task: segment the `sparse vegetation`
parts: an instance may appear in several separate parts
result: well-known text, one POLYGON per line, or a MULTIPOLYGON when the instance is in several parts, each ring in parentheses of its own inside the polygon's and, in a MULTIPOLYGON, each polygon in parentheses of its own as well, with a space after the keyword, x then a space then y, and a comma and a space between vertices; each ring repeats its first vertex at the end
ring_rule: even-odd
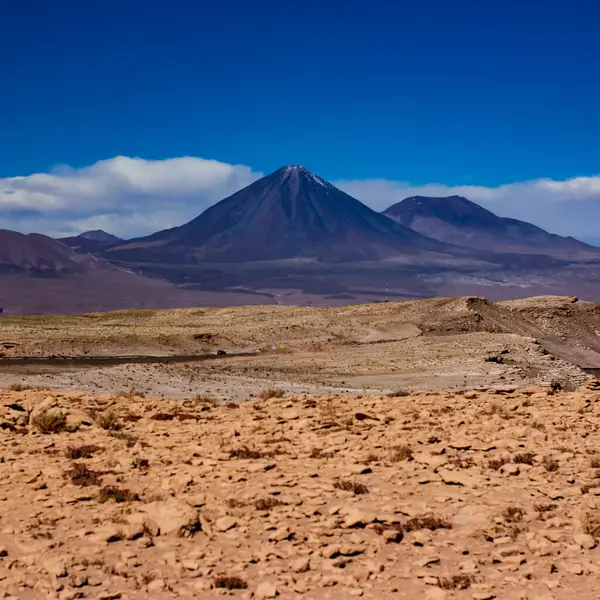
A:
POLYGON ((445 590, 464 590, 469 588, 474 581, 473 576, 464 574, 454 575, 450 577, 446 577, 438 579, 438 586, 445 590))
POLYGON ((267 400, 273 398, 281 398, 285 396, 284 390, 277 388, 269 388, 260 392, 258 397, 262 400, 267 400))
POLYGON ((511 523, 517 523, 522 521, 525 514, 525 512, 522 508, 513 506, 509 506, 503 511, 502 515, 506 522, 511 523))
POLYGON ((406 390, 402 389, 399 389, 387 394, 387 397, 392 398, 401 397, 405 397, 410 396, 410 392, 406 390))
POLYGON ((103 450, 99 446, 93 445, 82 445, 80 446, 68 446, 65 452, 66 457, 73 460, 84 459, 90 458, 98 451, 103 450))
POLYGON ((596 512, 586 512, 582 519, 582 526, 584 533, 590 535, 596 539, 596 540, 600 539, 600 513, 596 512))
POLYGON ((116 412, 112 410, 110 410, 97 414, 95 418, 96 424, 101 428, 108 431, 117 431, 121 429, 121 427, 118 416, 116 412))
POLYGON ((65 473, 65 477, 69 478, 73 484, 80 486, 96 486, 101 484, 101 473, 91 470, 83 463, 73 463, 72 469, 65 473))
POLYGON ((219 576, 214 580, 214 584, 216 588, 220 588, 230 590, 236 590, 247 589, 248 585, 244 580, 239 577, 235 576, 219 576))
POLYGON ((234 449, 230 451, 230 459, 236 458, 237 459, 259 459, 263 457, 263 453, 257 450, 253 450, 246 446, 242 446, 242 447, 234 449))
POLYGON ((369 490, 367 486, 358 482, 347 480, 339 480, 333 483, 334 488, 342 490, 351 492, 357 495, 365 494, 369 492, 369 490))
POLYGON ((335 452, 331 451, 332 452, 326 452, 322 450, 324 449, 318 448, 313 448, 310 453, 308 457, 315 459, 327 459, 332 458, 335 456, 335 452))
POLYGON ((593 468, 600 468, 600 457, 596 456, 594 457, 592 457, 590 461, 590 466, 593 468))
POLYGON ((495 459, 488 461, 488 467, 493 470, 497 471, 509 462, 506 458, 502 457, 501 458, 495 459))
POLYGON ((149 460, 145 458, 138 457, 137 456, 132 463, 132 468, 137 469, 141 471, 147 471, 149 468, 149 460))
POLYGON ((392 448, 392 454, 390 459, 392 462, 396 462, 412 460, 413 456, 413 452, 411 448, 407 445, 400 445, 392 448))
POLYGON ((34 390, 35 388, 34 386, 18 383, 14 383, 9 386, 7 390, 17 392, 23 391, 34 390))
POLYGON ((139 496, 135 493, 133 493, 127 489, 122 489, 115 486, 106 486, 101 489, 98 498, 99 503, 104 503, 110 500, 113 500, 118 503, 137 501, 139 500, 139 496))
POLYGON ((426 529, 431 531, 435 531, 441 529, 451 529, 452 527, 450 523, 441 517, 431 514, 414 517, 408 520, 402 527, 405 532, 411 532, 426 529))
POLYGON ((275 497, 269 496, 269 497, 258 499, 254 504, 256 509, 260 511, 269 511, 276 507, 285 504, 279 500, 275 497))
POLYGON ((517 464, 523 464, 531 466, 533 465, 535 454, 530 452, 523 453, 519 453, 513 458, 513 462, 517 464))
POLYGON ((542 461, 545 469, 549 472, 553 472, 558 470, 559 468, 559 464, 557 460, 550 456, 545 456, 542 461))

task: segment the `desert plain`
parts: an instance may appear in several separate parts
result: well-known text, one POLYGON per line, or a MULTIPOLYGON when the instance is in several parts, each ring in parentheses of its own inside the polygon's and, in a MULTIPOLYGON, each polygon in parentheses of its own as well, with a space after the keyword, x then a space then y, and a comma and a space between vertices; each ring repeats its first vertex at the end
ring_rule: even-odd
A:
POLYGON ((220 595, 243 598, 320 598, 528 599, 597 598, 600 588, 600 385, 600 306, 571 297, 543 297, 496 303, 471 297, 351 306, 327 309, 280 306, 103 313, 76 316, 4 317, 0 325, 0 598, 67 599, 210 598, 220 595))

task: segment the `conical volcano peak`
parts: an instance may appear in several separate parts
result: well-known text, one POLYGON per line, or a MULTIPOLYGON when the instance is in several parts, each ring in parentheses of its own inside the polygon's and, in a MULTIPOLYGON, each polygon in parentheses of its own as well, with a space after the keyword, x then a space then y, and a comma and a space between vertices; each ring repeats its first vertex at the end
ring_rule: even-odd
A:
POLYGON ((319 177, 301 165, 288 165, 277 170, 273 175, 279 175, 282 183, 288 181, 298 184, 303 182, 312 184, 316 184, 325 187, 334 187, 325 180, 319 177))

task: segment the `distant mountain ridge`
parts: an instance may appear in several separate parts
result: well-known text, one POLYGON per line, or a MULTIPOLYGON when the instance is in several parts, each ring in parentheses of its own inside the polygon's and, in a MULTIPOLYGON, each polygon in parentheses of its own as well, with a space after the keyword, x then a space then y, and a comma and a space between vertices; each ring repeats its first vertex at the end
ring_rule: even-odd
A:
POLYGON ((400 254, 417 254, 421 252, 447 252, 444 244, 429 238, 378 213, 301 166, 286 166, 255 182, 209 208, 193 220, 183 225, 111 247, 106 251, 105 256, 122 260, 165 262, 241 262, 307 258, 326 262, 378 260, 400 254))
POLYGON ((477 250, 501 252, 592 252, 598 250, 572 237, 565 237, 550 233, 530 223, 510 218, 504 218, 463 197, 457 195, 446 197, 432 197, 416 196, 407 198, 389 207, 382 213, 400 224, 440 241, 477 250))
POLYGON ((79 273, 99 268, 104 264, 103 260, 90 256, 77 253, 62 243, 47 236, 35 233, 25 234, 8 230, 0 230, 0 273, 17 273, 21 272, 41 276, 55 276, 79 273))
POLYGON ((108 245, 123 242, 123 239, 99 229, 84 232, 76 236, 58 238, 59 241, 78 252, 89 253, 98 253, 108 245))

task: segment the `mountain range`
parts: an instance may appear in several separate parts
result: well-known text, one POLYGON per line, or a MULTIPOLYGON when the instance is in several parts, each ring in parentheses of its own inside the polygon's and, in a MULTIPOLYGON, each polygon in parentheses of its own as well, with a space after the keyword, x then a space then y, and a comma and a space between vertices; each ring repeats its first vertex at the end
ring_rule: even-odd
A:
MULTIPOLYGON (((509 296, 531 295, 532 277, 537 290, 560 292, 573 281, 589 295, 600 294, 600 249, 571 238, 558 236, 524 221, 500 217, 463 197, 455 196, 444 198, 410 197, 378 213, 301 166, 285 166, 215 204, 186 224, 127 241, 100 230, 55 240, 42 235, 0 231, 0 275, 11 276, 12 293, 0 292, 0 305, 9 306, 21 289, 31 287, 31 281, 52 278, 64 283, 65 290, 83 276, 92 290, 101 279, 105 290, 108 278, 122 282, 114 290, 114 306, 165 306, 189 304, 237 304, 241 300, 256 303, 315 301, 326 304, 378 300, 385 296, 404 298, 438 295, 459 282, 467 293, 483 285, 509 296)), ((60 297, 61 283, 52 284, 57 301, 45 302, 42 312, 54 312, 66 304, 60 297)), ((92 295, 76 309, 84 311, 97 309, 92 295)))

